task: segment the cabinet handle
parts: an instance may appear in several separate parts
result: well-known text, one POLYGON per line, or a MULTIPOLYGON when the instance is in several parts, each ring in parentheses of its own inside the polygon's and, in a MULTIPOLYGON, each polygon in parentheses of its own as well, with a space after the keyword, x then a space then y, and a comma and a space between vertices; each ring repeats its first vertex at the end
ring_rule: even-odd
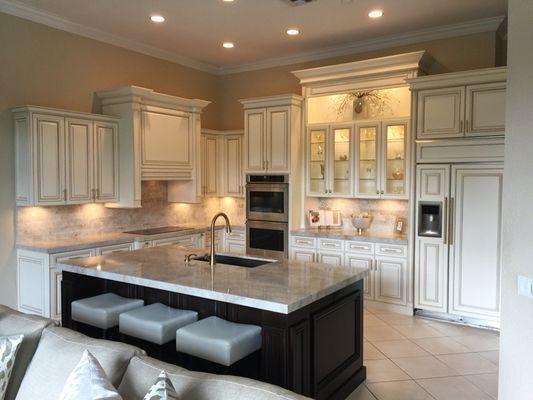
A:
POLYGON ((463 120, 461 120, 460 123, 460 130, 459 128, 460 133, 464 133, 463 126, 463 120))
POLYGON ((443 238, 443 244, 447 244, 447 240, 448 218, 448 198, 444 196, 444 203, 443 222, 442 232, 443 238))
POLYGON ((454 199, 452 196, 449 200, 449 213, 450 215, 448 225, 449 228, 448 233, 448 243, 449 245, 453 245, 454 237, 453 231, 455 207, 454 199))
POLYGON ((67 199, 67 189, 63 189, 63 199, 66 203, 67 199))
POLYGON ((469 131, 469 121, 467 118, 465 126, 465 133, 468 133, 469 131))
POLYGON ((380 190, 382 191, 379 193, 384 194, 384 190, 380 190))
POLYGON ((100 198, 100 192, 98 188, 96 188, 95 191, 95 197, 98 201, 100 198))
POLYGON ((350 245, 350 249, 368 250, 369 250, 369 248, 364 246, 352 245, 350 245))
POLYGON ((401 254, 403 251, 401 249, 387 248, 383 247, 382 246, 381 251, 388 253, 401 254))
POLYGON ((376 190, 376 194, 378 194, 379 196, 380 192, 379 190, 378 190, 376 190))

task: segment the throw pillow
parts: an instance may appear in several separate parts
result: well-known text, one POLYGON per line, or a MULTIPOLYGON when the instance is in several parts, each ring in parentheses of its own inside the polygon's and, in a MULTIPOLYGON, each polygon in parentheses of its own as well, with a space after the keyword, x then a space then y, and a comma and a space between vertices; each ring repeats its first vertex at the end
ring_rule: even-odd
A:
POLYGON ((16 335, 10 336, 0 337, 0 400, 4 399, 7 388, 15 360, 17 352, 23 340, 24 335, 16 335))
POLYGON ((174 387, 172 383, 168 377, 165 371, 161 371, 161 372, 153 386, 150 389, 143 399, 144 400, 179 400, 179 398, 174 387))
POLYGON ((68 377, 62 392, 60 396, 60 400, 122 400, 122 398, 110 382, 105 372, 96 358, 87 350, 85 350, 79 362, 68 377))

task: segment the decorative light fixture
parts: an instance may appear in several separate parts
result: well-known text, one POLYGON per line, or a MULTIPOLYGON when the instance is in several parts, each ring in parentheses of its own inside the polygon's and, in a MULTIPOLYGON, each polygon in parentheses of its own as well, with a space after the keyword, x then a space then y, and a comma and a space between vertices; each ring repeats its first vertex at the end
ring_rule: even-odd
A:
POLYGON ((225 42, 221 45, 225 48, 229 49, 234 48, 234 44, 231 42, 225 42))
POLYGON ((151 21, 157 23, 161 23, 165 21, 165 18, 163 16, 159 15, 153 15, 151 16, 150 17, 151 21))
POLYGON ((371 18, 379 18, 383 16, 383 11, 378 9, 377 9, 369 12, 368 16, 371 18))
POLYGON ((223 2, 229 2, 227 3, 232 2, 235 0, 223 0, 223 2))
POLYGON ((291 36, 295 36, 299 34, 300 33, 298 29, 294 28, 290 28, 288 29, 287 29, 286 33, 291 36))

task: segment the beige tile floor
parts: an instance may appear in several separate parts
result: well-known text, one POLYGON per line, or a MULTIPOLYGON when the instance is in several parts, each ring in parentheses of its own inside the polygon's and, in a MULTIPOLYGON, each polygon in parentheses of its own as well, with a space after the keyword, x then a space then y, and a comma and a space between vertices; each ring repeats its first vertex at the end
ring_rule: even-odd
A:
POLYGON ((417 317, 408 316, 373 308, 366 308, 364 318, 364 362, 367 368, 367 381, 349 396, 348 400, 497 400, 499 334, 495 332, 461 325, 434 321, 417 317))

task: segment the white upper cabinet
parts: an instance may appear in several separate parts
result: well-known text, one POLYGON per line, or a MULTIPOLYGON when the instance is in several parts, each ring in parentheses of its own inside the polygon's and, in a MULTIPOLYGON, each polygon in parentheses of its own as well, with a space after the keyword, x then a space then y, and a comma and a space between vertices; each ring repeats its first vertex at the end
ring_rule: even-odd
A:
POLYGON ((115 207, 132 208, 141 206, 141 180, 168 180, 168 200, 172 202, 199 202, 202 192, 201 137, 200 113, 210 102, 197 99, 189 99, 157 93, 150 89, 131 86, 96 93, 101 100, 103 112, 120 117, 119 140, 119 157, 120 163, 119 194, 120 200, 115 207))
POLYGON ((503 135, 505 131, 506 72, 506 67, 500 67, 472 71, 426 76, 408 79, 416 101, 416 133, 418 139, 433 139, 503 135))
POLYGON ((118 126, 116 118, 100 115, 88 114, 36 107, 22 107, 13 110, 15 121, 16 165, 16 200, 18 206, 80 204, 84 204, 99 201, 109 203, 118 201, 118 126))
POLYGON ((202 166, 203 186, 202 191, 204 196, 220 197, 224 196, 231 197, 242 197, 244 194, 243 185, 242 162, 242 131, 223 131, 205 130, 202 134, 202 166))
POLYGON ((296 152, 301 142, 301 109, 302 97, 294 95, 286 95, 240 100, 244 107, 245 129, 244 139, 245 157, 245 173, 291 173, 291 152, 296 152))

